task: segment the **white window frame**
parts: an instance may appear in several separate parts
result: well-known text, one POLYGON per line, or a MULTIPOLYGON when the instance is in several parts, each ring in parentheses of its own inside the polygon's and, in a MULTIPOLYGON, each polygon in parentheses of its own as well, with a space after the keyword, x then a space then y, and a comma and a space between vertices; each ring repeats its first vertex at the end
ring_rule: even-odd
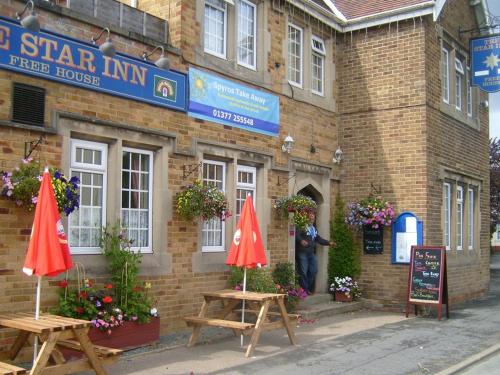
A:
POLYGON ((444 226, 443 231, 446 250, 451 250, 451 183, 444 183, 443 193, 444 197, 443 196, 444 204, 444 226))
POLYGON ((238 64, 247 68, 254 70, 256 70, 256 55, 257 49, 256 45, 257 41, 257 8, 255 4, 246 0, 240 0, 237 7, 237 35, 236 50, 237 60, 238 64), (241 28, 242 30, 242 26, 240 23, 240 19, 242 4, 244 4, 249 7, 253 8, 253 28, 252 32, 253 40, 253 49, 252 51, 253 57, 251 65, 244 61, 240 60, 240 41, 239 43, 241 28))
POLYGON ((474 246, 474 242, 475 238, 474 239, 475 223, 475 197, 474 190, 470 188, 468 190, 468 198, 467 196, 468 202, 468 248, 469 250, 473 250, 474 246))
MULTIPOLYGON (((237 189, 236 199, 238 200, 239 195, 237 190, 242 190, 251 191, 252 201, 255 208, 255 204, 257 189, 256 191, 257 184, 256 186, 257 171, 255 167, 246 166, 238 165, 236 172, 236 191, 237 189), (253 175, 253 182, 252 184, 240 182, 239 179, 239 172, 245 172, 253 175)), ((239 215, 237 211, 237 203, 235 206, 236 208, 235 212, 236 224, 239 220, 239 215)))
POLYGON ((226 59, 227 47, 227 2, 223 0, 220 0, 224 3, 224 7, 220 7, 214 4, 210 3, 210 0, 205 0, 204 16, 203 21, 204 19, 204 31, 203 29, 204 35, 204 52, 221 58, 226 59), (222 53, 209 49, 206 42, 207 36, 207 24, 206 20, 207 14, 207 10, 208 6, 216 11, 219 11, 223 13, 223 40, 222 45, 223 51, 222 53))
MULTIPOLYGON (((301 88, 303 87, 303 63, 304 65, 303 56, 303 51, 304 47, 303 43, 304 37, 303 38, 304 33, 303 29, 289 22, 287 29, 287 51, 288 59, 287 78, 289 83, 294 86, 301 88), (294 29, 298 32, 300 41, 299 39, 298 43, 300 48, 300 52, 299 56, 294 55, 293 57, 299 59, 299 68, 300 82, 298 82, 291 80, 291 50, 290 46, 291 42, 290 37, 290 29, 294 29)), ((296 73, 294 70, 294 77, 296 73)))
MULTIPOLYGON (((101 229, 106 223, 107 169, 107 157, 108 145, 103 143, 93 142, 76 139, 71 139, 70 144, 70 175, 72 175, 73 171, 80 172, 98 173, 102 174, 102 200, 101 223, 101 229), (80 147, 101 152, 101 165, 82 163, 76 161, 76 149, 80 147)), ((102 252, 99 246, 93 247, 86 247, 70 246, 71 252, 73 254, 101 254, 102 252)), ((68 238, 70 244, 71 242, 71 215, 78 215, 80 214, 79 210, 73 212, 68 219, 68 238)))
POLYGON ((442 50, 442 93, 443 101, 448 104, 449 104, 450 98, 450 86, 449 63, 449 50, 443 47, 442 50))
POLYGON ((467 66, 466 70, 467 72, 466 82, 467 88, 467 115, 470 117, 474 116, 473 115, 473 98, 471 82, 471 75, 470 66, 467 66))
MULTIPOLYGON (((148 253, 152 253, 153 246, 152 245, 152 241, 153 223, 152 221, 153 217, 152 213, 153 209, 153 180, 154 176, 153 171, 154 155, 152 151, 137 148, 123 147, 121 156, 120 161, 120 199, 120 221, 122 217, 122 192, 123 188, 122 184, 123 164, 122 166, 123 154, 125 152, 129 152, 139 154, 148 155, 150 159, 149 168, 148 193, 148 246, 146 247, 134 246, 134 244, 129 248, 135 252, 148 253)), ((123 223, 120 224, 123 226, 123 223)))
POLYGON ((464 201, 463 190, 464 190, 462 186, 458 185, 456 188, 456 230, 457 228, 456 238, 457 243, 456 250, 463 250, 464 224, 463 226, 464 216, 464 201))
POLYGON ((500 240, 500 224, 497 224, 496 226, 496 230, 497 240, 500 240))
POLYGON ((455 58, 455 106, 457 110, 462 111, 463 105, 463 86, 465 71, 464 71, 462 62, 457 58, 455 58))
MULTIPOLYGON (((209 221, 203 221, 202 226, 202 235, 201 239, 202 247, 202 252, 221 252, 225 251, 225 229, 226 225, 225 222, 220 219, 213 219, 209 221), (207 229, 205 229, 207 225, 211 225, 209 223, 215 220, 221 220, 221 245, 216 246, 208 245, 203 245, 203 232, 207 229)), ((217 165, 222 166, 222 191, 225 192, 226 188, 226 170, 227 166, 225 162, 216 161, 207 159, 202 160, 202 170, 204 164, 217 165)), ((204 175, 203 177, 203 171, 201 176, 203 183, 206 181, 204 175)))
POLYGON ((324 96, 325 66, 326 50, 324 41, 320 38, 313 35, 311 38, 311 51, 312 49, 311 58, 311 92, 317 95, 324 96), (319 79, 321 86, 320 91, 318 91, 313 88, 313 84, 314 80, 318 78, 313 73, 315 64, 314 66, 313 62, 315 57, 320 59, 321 63, 320 69, 321 71, 321 76, 319 79), (318 43, 319 47, 315 45, 318 43))

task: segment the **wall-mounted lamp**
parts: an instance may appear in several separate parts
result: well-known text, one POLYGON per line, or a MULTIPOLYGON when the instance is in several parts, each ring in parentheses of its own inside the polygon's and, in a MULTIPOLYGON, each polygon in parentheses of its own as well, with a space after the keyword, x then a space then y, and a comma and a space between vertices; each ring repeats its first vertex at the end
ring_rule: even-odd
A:
POLYGON ((489 102, 486 100, 482 101, 479 102, 480 106, 486 109, 489 108, 489 102))
POLYGON ((25 28, 33 32, 38 32, 40 29, 40 24, 38 20, 38 15, 35 14, 34 9, 34 4, 32 0, 29 0, 26 4, 24 8, 21 13, 16 13, 15 15, 17 20, 20 20, 21 25, 25 28), (24 17, 21 21, 21 16, 25 13, 29 6, 30 8, 31 6, 31 12, 28 16, 24 17))
POLYGON ((142 57, 146 62, 148 58, 149 57, 158 50, 162 50, 160 56, 158 60, 156 60, 155 65, 160 68, 165 70, 169 70, 170 66, 170 64, 169 60, 164 54, 164 47, 162 46, 156 46, 150 53, 144 52, 143 51, 142 57))
POLYGON ((110 39, 110 32, 109 28, 103 28, 97 37, 92 37, 92 41, 94 45, 95 45, 97 41, 101 38, 104 32, 108 32, 107 33, 106 41, 99 46, 99 50, 101 51, 103 55, 108 57, 112 57, 114 56, 116 52, 115 48, 110 39))
POLYGON ((284 140, 284 142, 282 146, 282 151, 288 153, 290 153, 293 147, 294 141, 294 139, 289 135, 287 135, 284 140))
POLYGON ((342 151, 339 146, 335 152, 334 157, 333 155, 332 162, 335 164, 340 164, 340 163, 343 158, 343 151, 342 151))

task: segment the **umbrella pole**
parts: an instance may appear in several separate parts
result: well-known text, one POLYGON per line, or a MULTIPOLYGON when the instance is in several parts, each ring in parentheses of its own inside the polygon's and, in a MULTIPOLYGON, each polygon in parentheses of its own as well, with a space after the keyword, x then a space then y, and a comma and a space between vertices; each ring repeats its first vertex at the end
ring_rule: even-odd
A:
MULTIPOLYGON (((245 294, 246 290, 246 284, 247 270, 245 266, 244 270, 243 287, 243 291, 245 294)), ((243 298, 242 305, 242 323, 244 323, 245 307, 245 301, 243 298)), ((243 334, 241 334, 240 337, 240 345, 243 346, 243 334)))
MULTIPOLYGON (((41 289, 42 277, 38 276, 37 290, 36 295, 35 318, 35 320, 39 320, 40 306, 40 301, 41 289)), ((35 334, 34 343, 33 362, 33 366, 36 360, 38 352, 38 338, 35 334)))

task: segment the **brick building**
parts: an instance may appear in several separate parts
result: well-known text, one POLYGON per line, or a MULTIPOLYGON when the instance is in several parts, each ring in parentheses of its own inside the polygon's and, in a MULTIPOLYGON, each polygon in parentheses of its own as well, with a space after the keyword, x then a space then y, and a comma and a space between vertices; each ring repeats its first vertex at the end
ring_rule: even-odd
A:
MULTIPOLYGON (((276 198, 302 192, 317 200, 319 233, 328 234, 334 198, 338 191, 348 201, 366 197, 374 187, 394 204, 397 212, 412 211, 424 224, 424 244, 447 246, 450 302, 475 298, 484 292, 489 283, 488 112, 480 103, 487 97, 469 86, 468 45, 469 31, 485 21, 484 3, 465 0, 432 1, 400 0, 388 4, 371 1, 220 0, 54 1, 34 1, 44 34, 88 43, 104 27, 108 27, 120 58, 132 57, 137 60, 104 59, 108 68, 115 65, 114 78, 141 81, 141 54, 162 44, 174 75, 190 83, 187 74, 209 74, 209 79, 229 81, 242 90, 256 90, 279 99, 279 123, 276 132, 260 131, 208 120, 185 109, 156 104, 140 91, 129 94, 76 84, 74 73, 92 67, 88 56, 74 62, 33 32, 24 41, 24 65, 18 69, 5 65, 0 66, 0 167, 10 171, 23 159, 25 143, 45 136, 34 155, 43 162, 89 178, 84 185, 93 195, 65 225, 76 261, 84 264, 89 275, 105 279, 103 261, 93 235, 103 225, 122 219, 144 255, 141 274, 152 283, 164 333, 184 326, 180 317, 193 313, 201 302, 200 291, 225 288, 228 272, 224 262, 238 215, 223 223, 186 222, 177 215, 172 205, 176 192, 196 178, 213 181, 225 191, 232 209, 237 213, 245 193, 252 192, 270 265, 294 259, 294 240, 287 222, 274 216, 272 205, 276 198), (64 81, 45 76, 27 60, 37 57, 47 64, 65 63, 69 77, 64 81), (132 206, 122 198, 132 191, 125 177, 134 171, 145 178, 140 190, 144 203, 132 206), (282 152, 283 139, 290 134, 295 141, 290 153, 282 152), (343 152, 343 160, 336 164, 332 158, 339 147, 343 152), (115 67, 136 66, 129 76, 115 67), (78 159, 77 152, 95 156, 87 161, 78 159), (45 105, 32 108, 33 95, 45 105)), ((28 310, 34 301, 34 281, 20 274, 33 216, 7 199, 0 199, 0 295, 1 311, 28 310)), ((385 231, 383 254, 363 254, 361 280, 364 296, 395 308, 404 305, 409 266, 391 263, 391 229, 385 231)), ((0 3, 0 54, 14 53, 8 29, 25 2, 5 0, 0 3)), ((318 291, 327 291, 327 251, 319 251, 318 291)), ((56 282, 46 279, 42 308, 53 306, 56 300, 56 282)), ((97 47, 86 45, 98 56, 97 47)))

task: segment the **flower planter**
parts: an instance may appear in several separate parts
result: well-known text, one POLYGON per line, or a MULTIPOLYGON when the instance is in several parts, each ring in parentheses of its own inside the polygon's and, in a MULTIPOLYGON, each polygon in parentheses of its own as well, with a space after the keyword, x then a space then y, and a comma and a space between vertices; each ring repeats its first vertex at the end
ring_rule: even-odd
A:
POLYGON ((346 295, 345 293, 336 291, 334 295, 335 297, 335 301, 338 302, 352 302, 353 299, 351 294, 346 295))
MULTIPOLYGON (((160 320, 158 317, 152 317, 150 322, 142 324, 129 321, 125 321, 123 325, 113 329, 111 335, 92 326, 89 331, 89 339, 96 345, 125 350, 130 350, 159 342, 160 320)), ((80 358, 83 353, 69 349, 62 349, 61 351, 67 360, 80 358)))

